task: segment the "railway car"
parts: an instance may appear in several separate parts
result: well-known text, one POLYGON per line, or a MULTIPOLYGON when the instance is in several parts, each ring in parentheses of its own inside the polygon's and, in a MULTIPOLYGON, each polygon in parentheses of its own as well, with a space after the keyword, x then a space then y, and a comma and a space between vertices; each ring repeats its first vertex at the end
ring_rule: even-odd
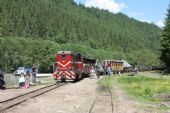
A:
POLYGON ((121 60, 103 60, 102 63, 104 65, 110 65, 110 66, 113 71, 120 70, 118 71, 123 71, 123 61, 121 60))
POLYGON ((90 71, 89 71, 92 66, 95 66, 96 60, 87 58, 81 54, 79 53, 74 53, 70 51, 59 51, 57 54, 56 59, 54 64, 55 68, 54 69, 53 75, 56 80, 66 81, 67 80, 72 80, 77 81, 82 78, 84 74, 89 74, 90 71))

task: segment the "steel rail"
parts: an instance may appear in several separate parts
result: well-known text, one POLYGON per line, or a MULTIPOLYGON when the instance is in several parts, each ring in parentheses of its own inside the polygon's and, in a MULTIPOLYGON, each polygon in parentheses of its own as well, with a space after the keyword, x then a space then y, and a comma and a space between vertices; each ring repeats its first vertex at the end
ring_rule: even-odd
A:
POLYGON ((36 90, 23 94, 12 98, 7 100, 3 101, 0 102, 0 113, 3 112, 8 109, 12 107, 22 103, 28 100, 29 99, 36 97, 52 90, 62 86, 66 84, 64 83, 60 83, 58 84, 54 84, 40 88, 36 90))
POLYGON ((91 104, 91 109, 90 107, 89 113, 91 113, 93 108, 94 108, 94 106, 96 103, 99 96, 99 87, 97 87, 97 91, 98 91, 95 99, 94 100, 92 106, 91 104))
MULTIPOLYGON (((92 113, 93 110, 97 102, 100 97, 99 94, 100 96, 100 91, 99 86, 97 89, 98 91, 96 96, 92 104, 88 113, 92 113)), ((109 90, 109 94, 111 99, 110 98, 111 102, 110 100, 111 104, 111 113, 115 112, 112 110, 114 110, 113 101, 112 95, 113 97, 111 90, 111 88, 107 89, 109 90)), ((104 105, 103 104, 103 106, 104 106, 104 105)))
POLYGON ((113 101, 113 97, 112 92, 110 87, 109 90, 111 96, 111 100, 112 112, 113 113, 114 108, 113 101))

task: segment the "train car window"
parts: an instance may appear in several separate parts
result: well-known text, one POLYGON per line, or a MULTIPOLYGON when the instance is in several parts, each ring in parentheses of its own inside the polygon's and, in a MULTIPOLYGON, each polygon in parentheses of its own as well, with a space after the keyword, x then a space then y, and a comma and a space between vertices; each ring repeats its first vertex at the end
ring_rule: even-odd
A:
POLYGON ((78 61, 81 61, 81 55, 79 53, 78 57, 78 61))
POLYGON ((64 53, 62 53, 62 60, 66 60, 66 54, 64 53))

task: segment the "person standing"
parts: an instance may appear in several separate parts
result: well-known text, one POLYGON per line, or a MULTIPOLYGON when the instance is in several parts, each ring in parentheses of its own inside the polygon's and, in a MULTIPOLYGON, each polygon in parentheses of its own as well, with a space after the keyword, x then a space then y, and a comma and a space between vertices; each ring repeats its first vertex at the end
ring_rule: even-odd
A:
POLYGON ((21 73, 21 76, 19 78, 19 85, 20 87, 24 87, 25 83, 25 80, 24 73, 21 73))
POLYGON ((0 89, 5 89, 4 85, 5 85, 4 79, 4 75, 2 70, 0 68, 0 89))
POLYGON ((106 70, 108 76, 112 75, 111 74, 111 69, 109 65, 107 65, 106 70))
POLYGON ((35 65, 36 64, 33 64, 32 71, 32 83, 35 84, 36 82, 36 73, 37 69, 35 65))
POLYGON ((119 69, 118 72, 119 76, 121 76, 121 71, 119 69))
POLYGON ((95 78, 96 74, 96 72, 93 66, 92 66, 90 70, 90 77, 91 79, 95 78))
POLYGON ((99 79, 100 78, 100 74, 101 74, 103 70, 102 69, 102 65, 99 63, 97 66, 97 78, 99 79))
POLYGON ((25 77, 25 86, 23 87, 28 88, 29 88, 30 84, 30 75, 29 71, 27 71, 25 77))
POLYGON ((136 66, 134 69, 134 73, 137 74, 138 74, 138 70, 136 66))
POLYGON ((104 62, 103 66, 104 72, 104 76, 108 75, 107 74, 107 69, 106 71, 107 67, 107 62, 104 62))

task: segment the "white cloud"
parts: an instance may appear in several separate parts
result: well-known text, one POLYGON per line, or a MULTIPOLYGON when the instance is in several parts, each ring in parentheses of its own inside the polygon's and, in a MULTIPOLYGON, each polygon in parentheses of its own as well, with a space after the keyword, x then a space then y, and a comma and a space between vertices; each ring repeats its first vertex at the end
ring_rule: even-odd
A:
POLYGON ((164 21, 162 20, 159 21, 155 24, 161 28, 165 26, 164 21))
POLYGON ((122 11, 120 10, 126 7, 126 5, 122 3, 117 3, 113 0, 85 0, 85 3, 84 3, 86 7, 96 7, 96 8, 108 10, 110 12, 116 13, 122 11))

